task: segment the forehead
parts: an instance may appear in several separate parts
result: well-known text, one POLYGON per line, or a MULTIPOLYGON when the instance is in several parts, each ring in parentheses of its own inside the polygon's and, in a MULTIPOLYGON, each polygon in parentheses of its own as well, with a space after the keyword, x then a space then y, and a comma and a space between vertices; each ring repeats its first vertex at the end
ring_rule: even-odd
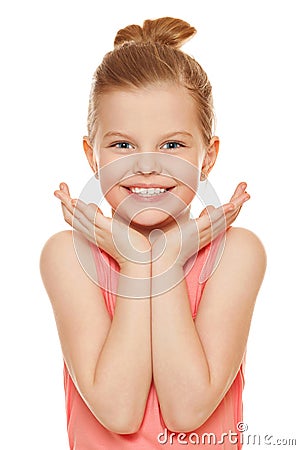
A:
POLYGON ((129 132, 150 133, 164 133, 169 130, 183 129, 195 133, 199 132, 199 124, 195 101, 184 87, 171 84, 166 84, 162 85, 151 85, 146 87, 127 90, 112 90, 101 95, 99 99, 99 117, 98 126, 100 134, 105 133, 111 129, 115 129, 129 132))

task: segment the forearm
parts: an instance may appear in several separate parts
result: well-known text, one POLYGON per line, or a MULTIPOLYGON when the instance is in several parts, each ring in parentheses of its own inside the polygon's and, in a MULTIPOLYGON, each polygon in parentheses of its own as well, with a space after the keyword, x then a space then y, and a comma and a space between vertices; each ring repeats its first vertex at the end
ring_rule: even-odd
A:
POLYGON ((152 340, 153 362, 153 377, 163 415, 170 428, 175 429, 178 422, 183 424, 194 416, 196 420, 199 409, 199 399, 203 398, 203 394, 209 386, 210 377, 208 363, 192 317, 183 269, 179 267, 175 267, 167 272, 164 277, 154 277, 165 271, 164 267, 154 263, 152 270, 152 292, 159 295, 152 296, 152 340), (168 286, 172 287, 164 293, 160 293, 168 286), (174 287, 176 280, 183 280, 174 287))
POLYGON ((128 267, 120 272, 119 282, 114 315, 108 335, 98 360, 95 372, 94 387, 94 394, 99 400, 99 410, 98 417, 103 414, 103 421, 113 425, 120 432, 126 432, 126 428, 136 427, 143 417, 152 377, 151 344, 150 333, 151 329, 150 324, 150 266, 141 265, 128 267), (149 297, 138 298, 141 294, 141 283, 143 287, 143 295, 149 297))

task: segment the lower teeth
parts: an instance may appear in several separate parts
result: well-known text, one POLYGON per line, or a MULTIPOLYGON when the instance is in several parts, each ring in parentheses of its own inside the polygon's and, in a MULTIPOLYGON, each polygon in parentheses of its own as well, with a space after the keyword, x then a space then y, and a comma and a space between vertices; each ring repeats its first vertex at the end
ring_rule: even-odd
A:
POLYGON ((161 195, 163 193, 155 194, 149 194, 135 193, 138 195, 144 197, 152 197, 161 195))

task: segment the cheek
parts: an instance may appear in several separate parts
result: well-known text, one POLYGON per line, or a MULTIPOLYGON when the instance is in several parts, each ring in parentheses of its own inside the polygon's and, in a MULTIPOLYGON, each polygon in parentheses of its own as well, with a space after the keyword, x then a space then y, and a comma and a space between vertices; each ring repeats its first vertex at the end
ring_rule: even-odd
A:
POLYGON ((109 194, 110 190, 116 193, 115 189, 120 182, 124 180, 133 175, 132 169, 134 166, 137 156, 138 155, 129 155, 125 156, 113 155, 108 151, 107 153, 103 152, 100 156, 100 183, 102 191, 105 196, 109 194))
POLYGON ((187 186, 183 186, 181 189, 180 197, 187 206, 191 203, 195 196, 197 187, 193 188, 191 188, 187 186))
POLYGON ((119 158, 112 158, 107 156, 101 158, 100 163, 100 183, 103 194, 108 198, 114 198, 117 194, 118 187, 117 186, 120 181, 124 178, 126 171, 122 162, 119 158))
POLYGON ((183 193, 183 187, 186 187, 185 191, 186 195, 194 195, 197 191, 198 186, 200 178, 199 167, 199 159, 196 152, 191 152, 192 154, 188 157, 180 157, 173 155, 162 155, 161 165, 172 178, 174 178, 181 187, 183 193), (188 194, 187 193, 188 191, 192 191, 188 194))
POLYGON ((121 192, 120 193, 120 188, 117 186, 115 186, 108 190, 109 191, 105 194, 105 198, 114 210, 116 210, 122 201, 125 197, 125 193, 123 196, 121 192))

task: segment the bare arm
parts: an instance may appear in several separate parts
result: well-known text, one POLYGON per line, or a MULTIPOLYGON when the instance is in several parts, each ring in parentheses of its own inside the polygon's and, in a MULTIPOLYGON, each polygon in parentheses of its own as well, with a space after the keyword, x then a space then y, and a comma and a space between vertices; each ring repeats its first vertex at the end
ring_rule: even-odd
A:
MULTIPOLYGON (((176 431, 190 431, 199 427, 211 415, 226 393, 233 381, 239 369, 245 350, 251 319, 256 297, 263 278, 266 262, 264 249, 255 235, 245 229, 232 229, 227 232, 227 239, 224 253, 218 267, 206 284, 195 323, 192 318, 185 280, 169 291, 152 299, 152 335, 153 357, 153 375, 164 419, 169 429, 176 431)), ((159 260, 153 267, 153 275, 160 273, 164 268, 159 266, 159 260)), ((177 276, 183 278, 182 268, 177 266, 177 276)))
MULTIPOLYGON (((53 308, 64 358, 71 376, 79 392, 92 412, 103 426, 116 433, 132 433, 138 430, 143 417, 152 376, 150 330, 150 299, 137 299, 117 296, 115 312, 112 322, 108 314, 100 288, 90 280, 81 267, 74 250, 71 231, 65 231, 52 236, 45 245, 41 255, 40 266, 42 278, 53 308)), ((122 269, 124 275, 150 278, 150 269, 147 265, 134 267, 129 265, 122 269)), ((126 279, 122 278, 122 291, 126 286, 126 279)), ((134 281, 129 279, 130 289, 133 290, 134 281)))

